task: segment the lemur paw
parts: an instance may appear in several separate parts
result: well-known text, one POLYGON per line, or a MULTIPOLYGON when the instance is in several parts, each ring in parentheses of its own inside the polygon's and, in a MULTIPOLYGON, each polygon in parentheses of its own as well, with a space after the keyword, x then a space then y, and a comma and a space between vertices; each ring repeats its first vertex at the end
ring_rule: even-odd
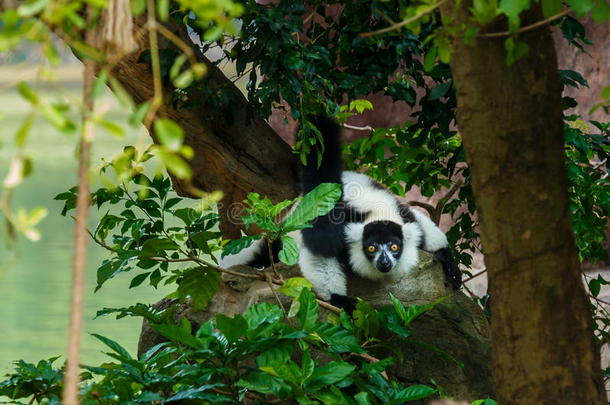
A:
POLYGON ((344 309, 347 314, 352 315, 352 314, 356 307, 357 301, 356 299, 344 295, 338 294, 331 294, 330 303, 336 307, 344 309))

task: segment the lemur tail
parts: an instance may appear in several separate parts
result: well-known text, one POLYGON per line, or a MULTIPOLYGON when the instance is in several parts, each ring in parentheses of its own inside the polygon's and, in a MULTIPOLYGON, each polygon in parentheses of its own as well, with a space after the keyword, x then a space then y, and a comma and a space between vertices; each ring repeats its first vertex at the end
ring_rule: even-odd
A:
POLYGON ((318 167, 318 153, 312 151, 307 157, 307 164, 302 167, 302 194, 306 194, 318 185, 325 182, 334 183, 341 183, 341 176, 343 169, 342 157, 341 152, 340 127, 332 118, 323 117, 314 117, 311 121, 320 132, 324 141, 321 162, 318 167))

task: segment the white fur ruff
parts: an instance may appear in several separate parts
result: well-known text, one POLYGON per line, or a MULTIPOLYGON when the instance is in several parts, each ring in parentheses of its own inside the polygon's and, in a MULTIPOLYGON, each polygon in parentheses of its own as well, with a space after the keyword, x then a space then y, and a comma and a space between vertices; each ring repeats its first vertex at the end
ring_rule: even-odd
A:
POLYGON ((330 300, 332 294, 346 295, 347 291, 345 275, 341 266, 336 258, 327 258, 320 256, 313 255, 304 245, 300 252, 299 263, 301 272, 304 277, 311 282, 317 295, 324 300, 330 300))
POLYGON ((359 212, 368 214, 364 222, 370 222, 378 220, 383 220, 392 221, 400 224, 404 222, 398 210, 398 203, 395 197, 386 190, 375 187, 372 179, 365 175, 360 173, 348 171, 342 172, 343 194, 343 198, 346 204, 359 212))
POLYGON ((412 208, 411 211, 414 215, 419 225, 421 226, 424 238, 424 250, 432 252, 448 246, 448 242, 445 234, 435 225, 433 221, 424 214, 412 208))

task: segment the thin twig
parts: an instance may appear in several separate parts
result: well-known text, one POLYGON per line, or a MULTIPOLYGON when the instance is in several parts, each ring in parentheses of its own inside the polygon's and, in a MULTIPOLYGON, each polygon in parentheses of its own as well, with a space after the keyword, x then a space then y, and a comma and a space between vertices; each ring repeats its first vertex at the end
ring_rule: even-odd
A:
POLYGON ((431 13, 449 0, 440 0, 439 2, 426 9, 420 13, 412 17, 390 26, 376 31, 362 33, 358 35, 361 37, 369 37, 385 33, 392 31, 397 30, 405 26, 415 22, 427 15, 431 13))
POLYGON ((423 208, 429 213, 429 214, 431 218, 434 214, 436 209, 436 207, 430 204, 422 202, 416 201, 409 201, 408 204, 412 206, 417 206, 423 208))
POLYGON ((589 293, 588 296, 596 301, 606 305, 609 305, 610 307, 610 302, 608 302, 597 297, 596 297, 589 293))
POLYGON ((347 124, 343 124, 342 126, 348 129, 363 131, 372 131, 375 129, 370 126, 362 126, 364 127, 355 126, 347 124))
POLYGON ((108 245, 104 242, 95 237, 93 233, 91 231, 87 229, 87 231, 89 235, 95 243, 107 250, 111 251, 112 252, 116 252, 116 249, 108 245))
MULTIPOLYGON (((380 361, 381 360, 377 358, 370 355, 366 353, 353 353, 353 352, 349 355, 353 355, 361 358, 365 360, 369 363, 372 364, 376 363, 380 361)), ((381 374, 385 379, 389 381, 389 378, 387 373, 385 370, 381 372, 381 374)))
MULTIPOLYGON (((78 179, 74 241, 74 254, 72 270, 72 286, 66 368, 63 393, 63 403, 67 405, 79 405, 79 370, 85 283, 85 277, 87 250, 87 231, 88 211, 90 202, 89 183, 90 151, 94 128, 91 118, 93 114, 93 87, 96 62, 90 59, 84 59, 83 88, 82 132, 79 142, 79 156, 78 179)), ((93 30, 87 30, 85 41, 90 45, 93 45, 93 30)), ((92 20, 93 6, 87 6, 87 20, 92 20)))
POLYGON ((327 302, 320 299, 316 298, 316 302, 318 303, 320 307, 322 307, 327 310, 336 314, 339 314, 341 311, 341 309, 327 302))
MULTIPOLYGON (((555 15, 545 19, 524 27, 520 28, 515 34, 526 32, 537 28, 546 25, 555 20, 565 16, 570 13, 571 9, 566 9, 561 12, 555 15)), ((507 37, 514 34, 505 30, 504 32, 486 33, 480 34, 477 36, 484 38, 496 38, 507 37)))
POLYGON ((487 272, 487 269, 483 269, 483 270, 476 274, 462 281, 462 283, 465 283, 474 279, 478 277, 487 272))
POLYGON ((280 299, 279 294, 278 296, 277 292, 273 286, 274 283, 272 278, 268 271, 265 271, 264 274, 265 275, 265 279, 269 288, 272 292, 278 304, 282 310, 285 316, 288 314, 283 304, 280 299))
POLYGON ((155 21, 153 25, 158 31, 160 33, 169 40, 175 45, 181 49, 183 53, 187 56, 192 66, 198 63, 197 58, 192 48, 175 34, 164 26, 165 25, 160 24, 155 21))

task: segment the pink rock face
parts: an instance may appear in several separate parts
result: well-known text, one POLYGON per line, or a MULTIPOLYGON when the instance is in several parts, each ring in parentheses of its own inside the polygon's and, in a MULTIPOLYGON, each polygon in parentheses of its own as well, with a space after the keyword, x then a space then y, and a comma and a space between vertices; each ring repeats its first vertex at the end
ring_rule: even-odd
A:
POLYGON ((575 98, 579 105, 569 112, 580 114, 583 118, 603 121, 607 121, 610 117, 601 108, 589 116, 588 111, 600 101, 600 92, 603 87, 610 86, 610 41, 610 23, 597 23, 586 17, 583 23, 586 31, 586 37, 593 42, 593 46, 586 46, 586 53, 571 45, 563 38, 560 31, 555 29, 554 35, 556 46, 559 68, 573 70, 579 72, 589 82, 589 88, 583 87, 579 89, 569 88, 563 94, 575 98))

